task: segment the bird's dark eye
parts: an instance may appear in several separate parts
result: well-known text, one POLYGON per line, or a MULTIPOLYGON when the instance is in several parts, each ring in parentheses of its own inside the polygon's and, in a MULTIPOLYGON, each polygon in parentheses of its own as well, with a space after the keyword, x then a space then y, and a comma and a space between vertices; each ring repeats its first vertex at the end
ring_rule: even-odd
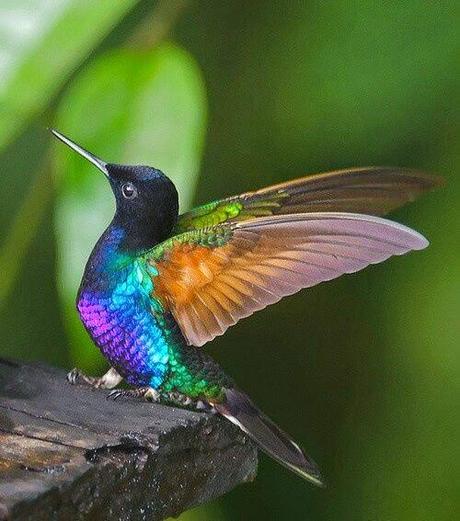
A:
POLYGON ((124 198, 127 199, 134 199, 138 194, 137 188, 130 182, 128 182, 122 185, 122 193, 124 198))

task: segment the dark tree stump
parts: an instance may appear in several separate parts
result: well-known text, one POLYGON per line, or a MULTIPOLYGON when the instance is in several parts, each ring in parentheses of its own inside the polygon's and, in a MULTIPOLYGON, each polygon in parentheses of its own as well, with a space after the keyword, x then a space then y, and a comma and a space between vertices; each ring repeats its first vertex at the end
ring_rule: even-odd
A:
POLYGON ((215 498, 241 483, 254 478, 257 464, 257 453, 253 444, 235 427, 225 420, 210 414, 192 412, 131 399, 122 399, 116 402, 106 399, 108 392, 67 384, 64 371, 36 364, 21 364, 0 359, 0 519, 19 520, 159 520, 178 515, 185 510, 215 498))

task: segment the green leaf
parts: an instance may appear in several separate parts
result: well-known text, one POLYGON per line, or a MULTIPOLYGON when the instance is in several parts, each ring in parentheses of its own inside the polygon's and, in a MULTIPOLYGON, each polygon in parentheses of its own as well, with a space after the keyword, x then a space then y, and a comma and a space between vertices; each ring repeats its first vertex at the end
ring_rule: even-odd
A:
POLYGON ((0 116, 2 123, 0 130, 0 149, 7 144, 31 117, 44 108, 50 97, 61 87, 72 72, 123 16, 136 4, 137 0, 113 0, 109 1, 75 0, 7 0, 2 2, 2 14, 0 22, 0 116))
MULTIPOLYGON (((185 51, 165 43, 154 51, 144 52, 125 50, 104 55, 78 76, 61 103, 56 124, 57 128, 104 160, 117 163, 152 165, 164 171, 177 186, 183 208, 190 206, 197 180, 206 120, 206 103, 204 86, 199 69, 191 57, 185 51)), ((104 176, 92 166, 59 142, 54 147, 59 184, 59 191, 55 217, 58 246, 58 267, 61 295, 70 328, 74 360, 81 367, 94 366, 94 358, 97 351, 89 340, 77 318, 73 305, 85 263, 96 241, 112 218, 114 207, 112 192, 104 176)))

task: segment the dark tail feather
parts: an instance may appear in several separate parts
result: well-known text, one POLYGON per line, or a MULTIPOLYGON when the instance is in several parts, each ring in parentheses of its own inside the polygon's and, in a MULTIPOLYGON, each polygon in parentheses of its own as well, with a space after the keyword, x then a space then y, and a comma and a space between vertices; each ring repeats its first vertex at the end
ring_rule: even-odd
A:
POLYGON ((215 410, 242 429, 249 437, 253 439, 260 448, 270 456, 283 465, 305 479, 319 486, 324 486, 324 482, 314 461, 307 456, 297 444, 260 410, 256 407, 247 395, 235 389, 227 389, 225 393, 226 399, 223 403, 214 404, 215 410))

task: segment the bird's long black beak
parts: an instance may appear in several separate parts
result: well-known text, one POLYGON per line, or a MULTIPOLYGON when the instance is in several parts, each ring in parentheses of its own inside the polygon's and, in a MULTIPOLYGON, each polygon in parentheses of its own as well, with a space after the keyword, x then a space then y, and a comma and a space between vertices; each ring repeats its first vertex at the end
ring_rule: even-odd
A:
POLYGON ((89 161, 94 165, 108 177, 109 173, 107 167, 107 163, 103 161, 77 144, 61 133, 54 129, 50 129, 51 133, 60 140, 80 155, 89 161))

